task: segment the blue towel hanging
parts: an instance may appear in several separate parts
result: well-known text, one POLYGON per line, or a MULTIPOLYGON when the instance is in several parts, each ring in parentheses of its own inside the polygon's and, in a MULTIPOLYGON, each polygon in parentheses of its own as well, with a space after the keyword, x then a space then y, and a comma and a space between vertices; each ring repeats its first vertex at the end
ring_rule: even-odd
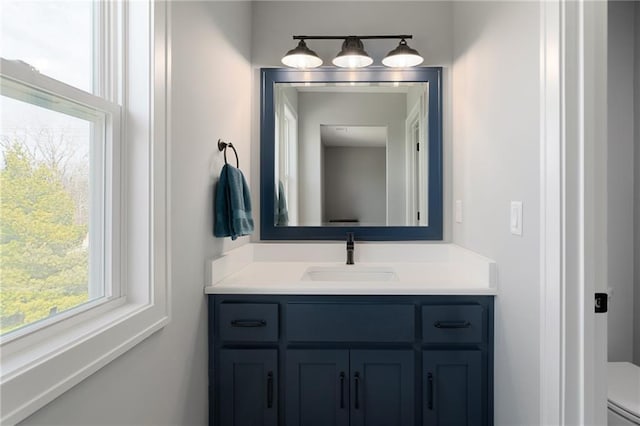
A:
POLYGON ((278 184, 278 194, 277 198, 274 203, 276 207, 275 222, 278 226, 287 226, 289 221, 288 216, 287 204, 286 199, 284 186, 281 180, 278 184))
POLYGON ((214 235, 217 237, 225 237, 230 236, 233 241, 240 236, 248 235, 252 233, 254 229, 251 204, 251 195, 245 177, 239 169, 228 164, 225 164, 222 169, 216 190, 214 201, 214 235))

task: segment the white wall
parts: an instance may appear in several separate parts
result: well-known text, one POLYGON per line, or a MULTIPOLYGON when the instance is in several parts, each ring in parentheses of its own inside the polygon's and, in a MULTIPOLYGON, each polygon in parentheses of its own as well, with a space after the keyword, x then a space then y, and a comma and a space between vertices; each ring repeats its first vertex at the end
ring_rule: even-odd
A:
MULTIPOLYGON (((419 51, 425 59, 423 66, 437 66, 451 63, 451 41, 450 35, 451 3, 445 2, 349 1, 334 2, 318 1, 256 1, 253 6, 252 61, 255 67, 266 66, 282 67, 280 60, 285 53, 297 45, 292 39, 293 35, 402 34, 409 33, 415 37, 408 44, 419 51)), ((341 45, 341 40, 316 41, 311 40, 306 44, 323 58, 325 65, 330 65, 330 60, 339 52, 341 45)), ((375 61, 374 65, 380 65, 380 60, 398 44, 398 40, 365 41, 365 48, 375 61)))
POLYGON ((412 109, 417 106, 419 107, 419 102, 422 95, 424 91, 422 87, 418 86, 414 86, 409 88, 407 95, 407 114, 411 113, 412 109))
POLYGON ((608 285, 613 291, 608 317, 608 361, 631 361, 633 356, 634 268, 634 92, 634 17, 634 2, 613 1, 608 3, 608 176, 608 215, 608 285))
MULTIPOLYGON (((202 291, 205 281, 205 261, 231 246, 228 240, 215 239, 212 235, 212 180, 219 172, 221 153, 217 152, 215 143, 219 137, 233 141, 237 147, 243 169, 249 170, 249 122, 251 94, 250 41, 251 8, 248 2, 173 2, 171 6, 172 81, 171 160, 172 317, 169 325, 128 352, 24 421, 23 425, 203 425, 207 423, 208 402, 206 302, 202 291)), ((243 244, 248 238, 241 238, 236 244, 243 244)))
POLYGON ((323 164, 320 160, 322 153, 320 125, 387 126, 387 161, 389 172, 394 169, 395 173, 387 173, 389 193, 389 224, 402 225, 406 223, 404 210, 405 200, 404 192, 405 182, 404 166, 405 160, 405 139, 406 95, 401 93, 344 93, 300 92, 298 96, 298 116, 299 178, 300 224, 316 226, 322 223, 322 181, 323 164))
POLYGON ((387 152, 385 147, 340 147, 324 146, 325 161, 324 168, 324 221, 327 222, 332 219, 358 219, 360 225, 380 226, 386 223, 387 210, 385 193, 386 187, 387 167, 386 162, 387 152))
POLYGON ((296 88, 294 87, 283 87, 282 89, 282 93, 286 98, 286 99, 290 105, 293 109, 293 111, 297 116, 298 104, 298 93, 296 88))
POLYGON ((634 363, 640 366, 640 4, 636 1, 635 6, 635 100, 635 202, 635 247, 635 306, 634 311, 635 315, 634 328, 634 363))
POLYGON ((463 200, 463 223, 453 225, 453 241, 497 261, 499 278, 495 315, 495 425, 539 425, 540 355, 539 331, 540 327, 539 308, 540 277, 539 272, 539 199, 540 159, 539 66, 540 13, 538 4, 531 2, 455 2, 453 8, 453 124, 454 200, 463 200), (523 236, 511 236, 509 228, 510 200, 523 201, 523 236))

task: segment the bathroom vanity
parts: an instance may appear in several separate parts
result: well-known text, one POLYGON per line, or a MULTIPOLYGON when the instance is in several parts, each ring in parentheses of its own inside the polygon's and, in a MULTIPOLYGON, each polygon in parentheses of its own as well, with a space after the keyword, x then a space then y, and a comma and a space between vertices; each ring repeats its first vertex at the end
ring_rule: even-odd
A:
POLYGON ((262 425, 310 426, 351 425, 493 425, 493 296, 495 292, 495 263, 454 245, 358 245, 355 265, 345 265, 337 258, 344 254, 343 244, 249 244, 212 262, 212 284, 206 288, 209 304, 209 336, 210 424, 225 426, 262 425))

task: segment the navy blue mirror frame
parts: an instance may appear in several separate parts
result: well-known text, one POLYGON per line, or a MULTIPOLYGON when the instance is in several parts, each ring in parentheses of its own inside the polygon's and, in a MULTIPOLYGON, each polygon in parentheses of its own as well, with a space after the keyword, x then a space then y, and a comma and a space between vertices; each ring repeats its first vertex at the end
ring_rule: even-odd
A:
POLYGON ((386 68, 370 68, 362 70, 324 69, 302 70, 275 68, 261 68, 261 150, 260 154, 261 204, 261 240, 345 240, 347 233, 353 232, 357 241, 371 241, 443 240, 443 148, 442 125, 442 67, 419 67, 405 70, 394 70, 386 68), (276 226, 274 222, 275 184, 274 180, 275 170, 275 116, 274 93, 275 83, 303 83, 306 82, 429 82, 428 117, 428 146, 429 150, 428 167, 428 226, 294 226, 276 226))

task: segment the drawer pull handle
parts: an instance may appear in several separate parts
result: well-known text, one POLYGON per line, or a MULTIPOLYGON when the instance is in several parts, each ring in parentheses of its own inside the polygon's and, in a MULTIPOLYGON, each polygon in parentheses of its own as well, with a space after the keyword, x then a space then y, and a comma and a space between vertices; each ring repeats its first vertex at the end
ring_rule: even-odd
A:
POLYGON ((272 408, 273 404, 273 374, 272 372, 268 372, 267 377, 267 408, 272 408))
POLYGON ((436 321, 433 325, 437 328, 449 329, 468 328, 472 325, 469 321, 436 321))
POLYGON ((343 409, 344 409, 344 390, 345 374, 346 373, 342 372, 340 374, 340 408, 343 409))
POLYGON ((267 323, 266 322, 265 320, 258 320, 249 319, 245 320, 235 320, 231 321, 231 325, 234 327, 252 328, 259 327, 265 327, 267 323))
POLYGON ((433 410, 433 375, 432 373, 428 373, 427 378, 427 405, 429 410, 433 410))
POLYGON ((356 410, 359 409, 359 389, 360 377, 358 372, 354 373, 355 389, 354 406, 356 410))

